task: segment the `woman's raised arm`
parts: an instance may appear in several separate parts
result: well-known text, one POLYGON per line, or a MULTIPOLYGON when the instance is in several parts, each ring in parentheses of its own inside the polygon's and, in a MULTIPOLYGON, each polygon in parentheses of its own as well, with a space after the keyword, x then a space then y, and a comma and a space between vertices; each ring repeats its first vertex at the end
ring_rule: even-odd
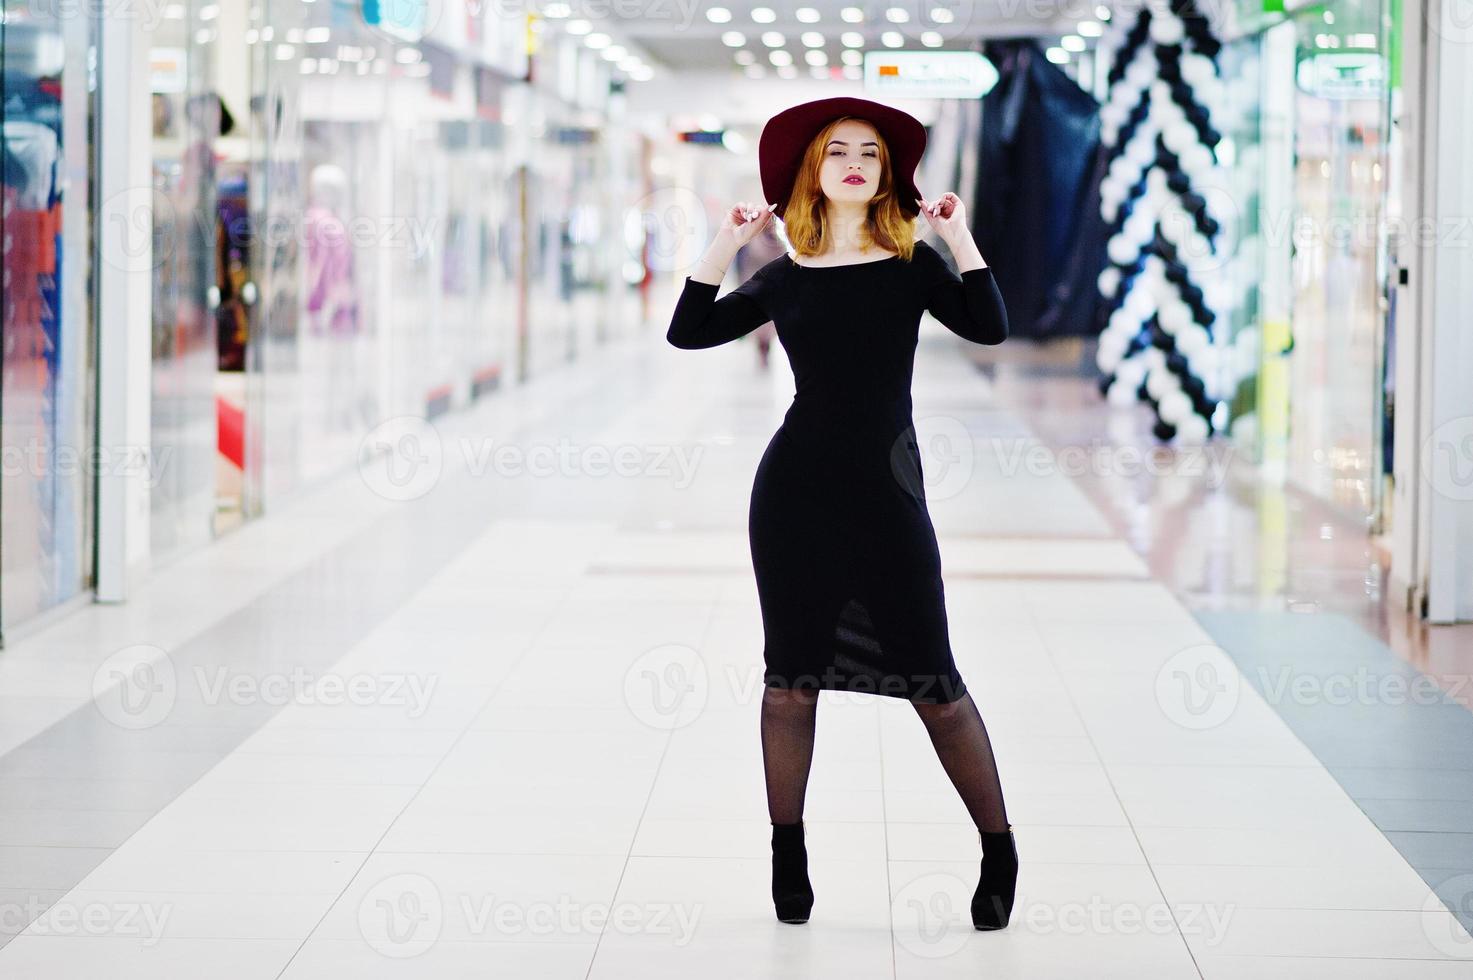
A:
POLYGON ((727 211, 720 229, 691 274, 687 276, 667 331, 667 342, 680 349, 703 349, 717 346, 745 335, 771 318, 760 303, 761 270, 737 289, 717 300, 716 295, 728 267, 738 251, 759 234, 772 218, 772 206, 757 208, 746 202, 740 202, 727 211))

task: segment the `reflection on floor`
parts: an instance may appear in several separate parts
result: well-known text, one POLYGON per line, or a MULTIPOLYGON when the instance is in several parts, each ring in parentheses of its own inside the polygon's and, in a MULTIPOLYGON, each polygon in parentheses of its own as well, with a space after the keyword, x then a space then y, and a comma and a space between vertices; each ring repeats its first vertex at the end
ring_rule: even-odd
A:
POLYGON ((1058 449, 1102 423, 1103 408, 1067 370, 1043 377, 1005 359, 978 372, 956 339, 936 331, 918 352, 915 411, 946 575, 953 648, 994 739, 1023 864, 1012 925, 996 934, 972 931, 965 909, 977 876, 978 840, 910 705, 867 695, 824 694, 807 807, 815 912, 801 928, 775 922, 768 893, 769 837, 756 726, 762 632, 744 536, 749 480, 792 389, 777 356, 764 376, 748 343, 702 352, 673 351, 652 335, 418 430, 408 467, 366 468, 173 564, 127 606, 88 608, 0 656, 0 904, 0 975, 146 977, 694 977, 1454 977, 1473 970, 1473 942, 1422 875, 1459 865, 1453 825, 1425 853, 1411 854, 1417 832, 1378 828, 1417 815, 1457 824, 1457 805, 1418 809, 1427 769, 1462 767, 1459 726, 1441 709, 1434 727, 1408 721, 1374 757, 1321 754, 1321 739, 1371 721, 1378 709, 1300 711, 1255 683, 1260 662, 1310 670, 1388 669, 1378 634, 1344 606, 1330 574, 1313 597, 1330 615, 1303 617, 1235 571, 1247 536, 1220 518, 1238 488, 1214 493, 1168 479, 1155 486, 1070 475, 1058 449))

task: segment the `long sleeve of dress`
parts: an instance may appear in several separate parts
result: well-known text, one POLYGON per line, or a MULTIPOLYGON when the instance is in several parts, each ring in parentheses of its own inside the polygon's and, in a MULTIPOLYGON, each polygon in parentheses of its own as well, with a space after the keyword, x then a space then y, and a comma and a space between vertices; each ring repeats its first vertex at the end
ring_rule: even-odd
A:
POLYGON ((916 247, 917 251, 925 250, 929 277, 926 289, 926 309, 951 331, 972 342, 987 345, 1000 344, 1008 338, 1009 330, 1006 306, 990 266, 967 270, 958 276, 931 246, 921 241, 916 247))
POLYGON ((667 342, 680 349, 701 349, 715 347, 746 335, 771 318, 765 307, 768 267, 762 267, 737 288, 717 299, 718 285, 695 280, 687 276, 667 331, 667 342))

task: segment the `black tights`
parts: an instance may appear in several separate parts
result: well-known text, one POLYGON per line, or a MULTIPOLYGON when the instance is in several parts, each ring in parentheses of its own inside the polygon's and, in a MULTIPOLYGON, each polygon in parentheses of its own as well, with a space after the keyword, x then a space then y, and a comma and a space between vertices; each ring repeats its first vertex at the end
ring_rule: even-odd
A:
MULTIPOLYGON (((1008 825, 1000 780, 986 727, 969 693, 957 701, 944 704, 911 703, 925 725, 937 755, 979 831, 1005 831, 1008 825)), ((801 819, 814 745, 818 691, 765 687, 761 709, 761 737, 770 819, 772 823, 794 823, 801 819)))

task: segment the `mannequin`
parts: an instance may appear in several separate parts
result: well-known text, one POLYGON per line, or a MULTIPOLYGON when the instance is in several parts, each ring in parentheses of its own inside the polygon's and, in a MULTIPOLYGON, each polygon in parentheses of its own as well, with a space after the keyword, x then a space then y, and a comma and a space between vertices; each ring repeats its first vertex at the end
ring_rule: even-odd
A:
POLYGON ((353 249, 343 217, 349 202, 348 177, 336 164, 321 164, 312 169, 309 184, 309 203, 304 214, 306 241, 306 312, 311 335, 324 345, 327 360, 324 397, 327 428, 348 428, 354 424, 353 396, 358 374, 359 323, 357 294, 354 276, 353 249))

